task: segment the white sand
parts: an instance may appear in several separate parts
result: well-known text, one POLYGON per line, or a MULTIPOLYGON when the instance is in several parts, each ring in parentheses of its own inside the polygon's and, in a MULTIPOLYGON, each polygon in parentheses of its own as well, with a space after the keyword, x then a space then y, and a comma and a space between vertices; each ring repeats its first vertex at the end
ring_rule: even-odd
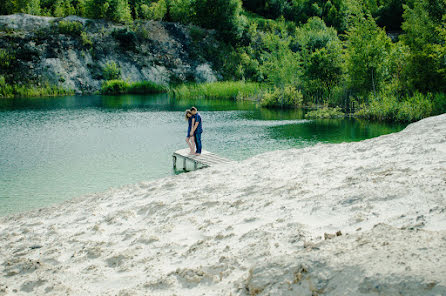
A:
POLYGON ((0 295, 299 295, 400 295, 446 295, 446 115, 426 119, 411 125, 401 132, 355 143, 321 144, 307 148, 268 153, 238 163, 129 186, 81 198, 47 209, 0 218, 0 295), (334 233, 340 229, 342 235, 324 241, 324 233, 334 233))

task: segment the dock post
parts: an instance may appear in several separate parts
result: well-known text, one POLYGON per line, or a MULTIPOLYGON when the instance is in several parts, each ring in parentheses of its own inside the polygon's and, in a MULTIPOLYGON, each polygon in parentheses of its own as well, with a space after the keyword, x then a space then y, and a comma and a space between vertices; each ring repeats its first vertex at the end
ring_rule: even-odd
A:
POLYGON ((221 164, 232 162, 232 160, 223 157, 207 151, 202 151, 202 154, 199 156, 190 152, 189 149, 182 149, 176 151, 172 154, 174 163, 173 162, 174 169, 180 169, 180 164, 177 163, 178 161, 182 161, 183 170, 186 172, 203 168, 205 168, 216 165, 221 164))

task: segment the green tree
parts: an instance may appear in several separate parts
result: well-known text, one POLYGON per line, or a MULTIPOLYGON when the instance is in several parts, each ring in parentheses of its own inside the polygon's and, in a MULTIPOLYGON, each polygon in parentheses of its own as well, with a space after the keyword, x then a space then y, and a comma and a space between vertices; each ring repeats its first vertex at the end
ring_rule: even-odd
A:
POLYGON ((405 33, 401 38, 404 43, 409 47, 410 51, 406 71, 406 76, 409 88, 418 90, 423 92, 434 91, 446 91, 446 79, 445 75, 446 69, 445 43, 446 41, 444 32, 446 25, 446 1, 442 0, 433 1, 421 0, 415 2, 413 7, 405 6, 403 29, 405 33))
POLYGON ((139 12, 138 16, 141 18, 145 19, 158 20, 162 20, 165 16, 167 12, 167 8, 166 1, 164 0, 158 0, 160 1, 156 1, 149 4, 142 4, 139 8, 139 12))
POLYGON ((0 1, 0 15, 7 15, 13 13, 14 13, 15 8, 14 6, 14 2, 9 0, 3 0, 5 1, 0 1))
POLYGON ((381 27, 386 27, 386 30, 401 30, 401 25, 403 21, 403 6, 407 2, 404 0, 382 0, 378 2, 380 4, 374 16, 377 20, 377 24, 381 27))
POLYGON ((342 76, 343 70, 342 45, 338 37, 335 29, 327 27, 322 19, 317 17, 313 17, 303 26, 297 30, 294 42, 296 47, 300 49, 302 60, 302 86, 305 96, 314 98, 317 102, 321 99, 329 99, 332 88, 340 82, 342 76))
POLYGON ((179 22, 185 24, 187 24, 193 21, 195 13, 194 14, 193 0, 169 0, 167 3, 167 14, 168 20, 175 22, 179 22))
POLYGON ((281 38, 278 35, 270 33, 271 34, 265 34, 262 41, 263 41, 265 48, 260 59, 264 62, 261 66, 261 70, 266 81, 272 85, 279 87, 280 89, 284 89, 288 85, 297 85, 299 81, 300 71, 299 54, 290 50, 290 38, 281 38))
POLYGON ((390 38, 386 35, 385 31, 377 26, 372 16, 370 14, 366 15, 361 15, 353 18, 352 23, 347 32, 346 49, 346 66, 348 77, 348 82, 351 89, 359 93, 365 94, 371 91, 377 92, 380 87, 389 78, 389 57, 392 51, 392 44, 390 38))
POLYGON ((87 0, 86 7, 86 13, 88 17, 93 18, 102 18, 110 20, 115 22, 126 23, 131 22, 132 20, 130 9, 127 0, 87 0))
POLYGON ((53 15, 57 17, 64 17, 70 15, 74 15, 76 14, 81 15, 77 11, 73 4, 70 0, 57 0, 54 5, 54 8, 53 15))
POLYGON ((244 25, 244 19, 241 14, 242 10, 242 4, 241 0, 195 0, 193 6, 195 14, 194 19, 194 23, 205 28, 212 29, 216 29, 227 42, 236 42, 242 36, 244 25))

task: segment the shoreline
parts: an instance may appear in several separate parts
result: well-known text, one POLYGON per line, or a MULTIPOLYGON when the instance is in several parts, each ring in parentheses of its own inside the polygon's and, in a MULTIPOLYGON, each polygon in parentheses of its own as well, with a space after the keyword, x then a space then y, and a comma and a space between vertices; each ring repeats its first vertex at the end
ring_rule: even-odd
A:
POLYGON ((358 142, 334 144, 319 144, 310 147, 264 153, 238 163, 121 187, 77 198, 43 209, 0 217, 0 263, 4 268, 0 278, 0 295, 64 294, 117 295, 198 295, 284 295, 288 293, 302 295, 338 295, 342 293, 373 295, 377 294, 434 295, 446 293, 446 255, 442 251, 446 246, 446 196, 444 192, 446 169, 446 113, 411 124, 402 131, 358 142))

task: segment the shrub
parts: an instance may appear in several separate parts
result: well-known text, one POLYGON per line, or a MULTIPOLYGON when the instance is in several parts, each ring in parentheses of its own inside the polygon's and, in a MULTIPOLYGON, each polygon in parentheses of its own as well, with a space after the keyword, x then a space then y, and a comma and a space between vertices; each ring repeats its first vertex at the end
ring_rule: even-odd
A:
POLYGON ((113 61, 110 61, 109 63, 108 61, 103 69, 103 76, 105 80, 116 80, 121 78, 121 70, 117 64, 113 61))
POLYGON ((138 39, 141 40, 148 39, 150 37, 150 33, 152 33, 142 24, 138 26, 135 33, 138 39))
POLYGON ((355 113, 356 116, 363 117, 368 119, 407 122, 413 122, 432 115, 439 110, 435 108, 442 108, 440 104, 436 106, 437 102, 436 96, 440 97, 443 95, 439 95, 415 93, 414 95, 403 98, 400 102, 395 95, 387 94, 382 94, 377 98, 373 97, 369 99, 370 105, 362 105, 362 109, 355 113))
POLYGON ((311 111, 305 114, 305 118, 314 119, 328 119, 333 118, 344 117, 345 115, 341 110, 341 108, 339 107, 332 108, 324 106, 323 108, 311 111))
POLYGON ((398 100, 395 95, 387 94, 377 98, 371 95, 369 99, 369 105, 363 104, 360 110, 355 113, 356 116, 363 117, 368 119, 385 120, 389 120, 395 118, 398 111, 398 100))
POLYGON ((283 89, 284 90, 277 88, 272 91, 268 91, 263 94, 261 101, 261 107, 283 107, 294 108, 302 106, 303 101, 303 97, 301 92, 292 86, 288 86, 283 89))
POLYGON ((83 26, 80 22, 72 21, 65 21, 63 20, 58 23, 58 32, 61 34, 73 36, 80 36, 82 32, 83 26))
POLYGON ((14 54, 13 54, 7 50, 4 49, 0 49, 0 68, 4 68, 5 69, 9 68, 12 64, 14 62, 15 58, 14 54))
POLYGON ((207 33, 205 30, 199 27, 192 26, 190 29, 189 34, 190 32, 190 38, 191 36, 192 40, 196 42, 201 40, 206 37, 207 33))
POLYGON ((4 77, 2 76, 0 76, 0 97, 9 97, 14 96, 13 87, 7 84, 4 77))
POLYGON ((106 81, 102 84, 101 93, 101 94, 110 95, 125 94, 127 91, 129 87, 129 83, 125 81, 121 80, 108 80, 110 81, 106 81))
POLYGON ((433 95, 433 114, 441 114, 446 113, 446 94, 442 93, 438 93, 433 95))
POLYGON ((87 47, 92 47, 93 43, 92 41, 87 34, 88 33, 82 32, 81 35, 82 44, 87 47))

